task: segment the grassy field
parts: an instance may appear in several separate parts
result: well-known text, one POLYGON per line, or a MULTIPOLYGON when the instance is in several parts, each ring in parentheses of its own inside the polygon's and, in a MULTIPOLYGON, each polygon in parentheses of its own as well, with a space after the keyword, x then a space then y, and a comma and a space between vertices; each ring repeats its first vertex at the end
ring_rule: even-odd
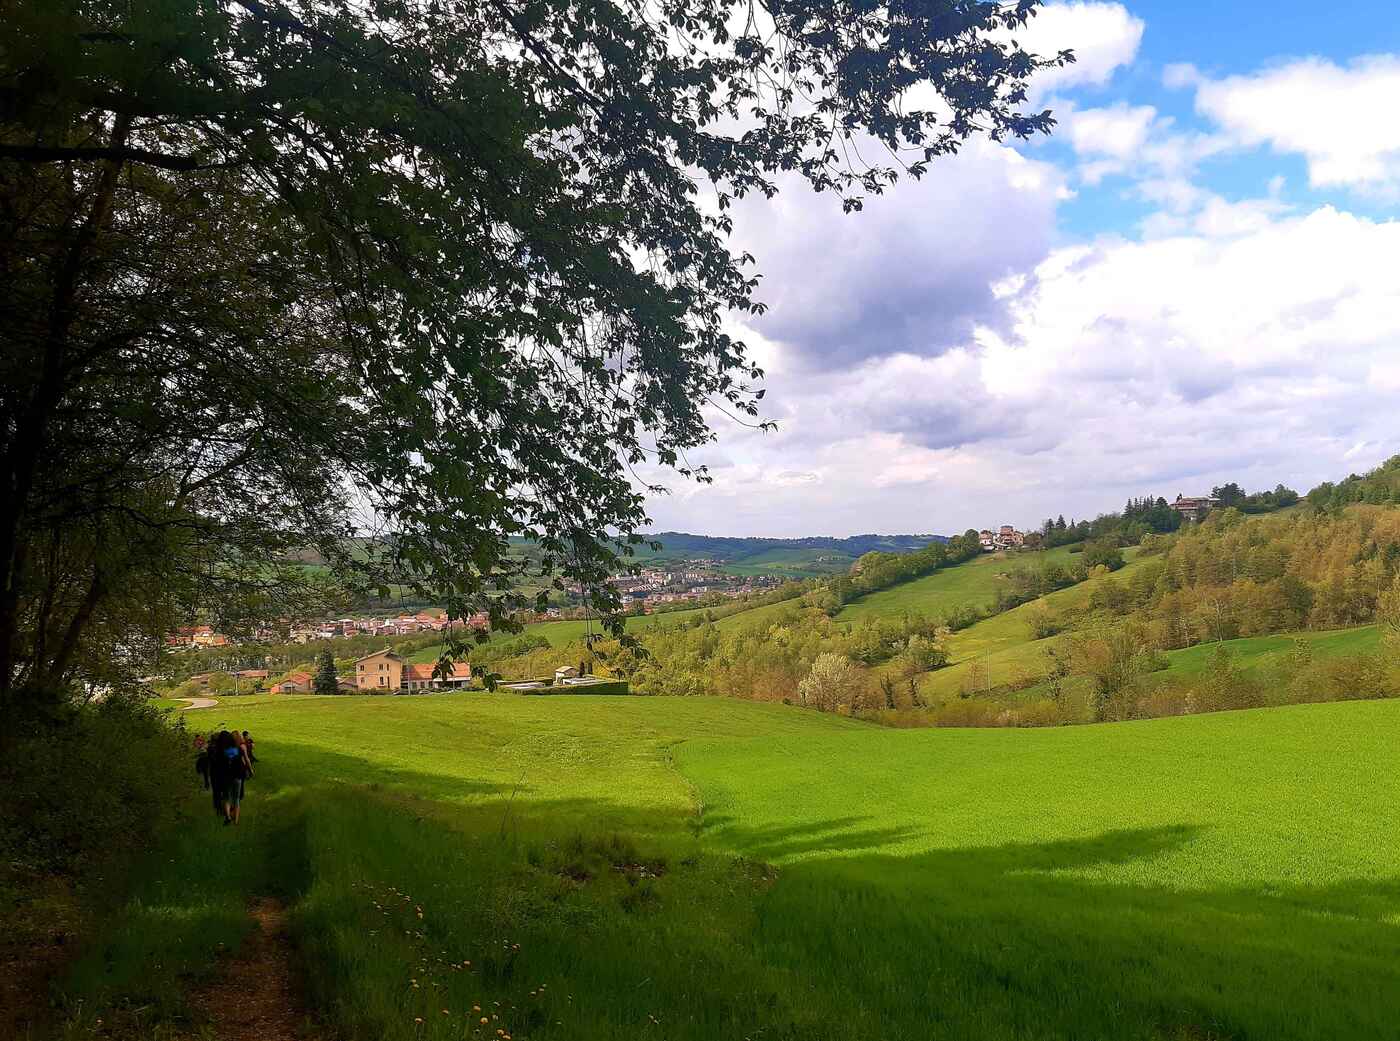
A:
POLYGON ((931 617, 944 617, 952 610, 968 605, 983 608, 994 602, 998 588, 1005 584, 1004 573, 1015 567, 1036 568, 1050 563, 1068 565, 1073 559, 1067 546, 1048 550, 1011 554, 999 553, 985 555, 879 592, 872 593, 845 606, 837 617, 840 621, 857 621, 863 618, 918 613, 931 617))
POLYGON ((1391 1038, 1400 1015, 1400 819, 1390 810, 1399 795, 1400 702, 1359 702, 1050 730, 886 730, 801 710, 731 701, 466 694, 391 698, 254 697, 185 715, 191 726, 249 728, 262 760, 241 829, 221 829, 203 818, 153 859, 146 883, 64 985, 77 1037, 105 1008, 136 1009, 148 1028, 179 1011, 183 983, 208 971, 213 940, 236 943, 244 900, 270 891, 290 902, 314 998, 344 1039, 572 1038, 1001 1039, 1391 1038))
POLYGON ((1314 658, 1323 659, 1374 652, 1380 648, 1380 631, 1374 624, 1350 629, 1313 632, 1303 632, 1245 638, 1195 646, 1166 654, 1170 664, 1164 675, 1191 675, 1204 671, 1220 646, 1229 649, 1237 664, 1247 670, 1270 668, 1281 663, 1299 642, 1307 647, 1314 658))
MULTIPOLYGON (((1044 652, 1051 640, 1032 640, 1029 622, 1032 613, 1047 607, 1053 612, 1074 611, 1087 604, 1096 583, 1105 579, 1091 579, 1082 583, 1048 594, 1040 599, 993 616, 951 635, 948 642, 951 666, 926 674, 920 688, 925 697, 937 701, 956 694, 968 679, 969 671, 976 665, 985 670, 985 681, 993 685, 1005 683, 1022 673, 1044 674, 1044 652)), ((1137 558, 1133 550, 1125 550, 1126 565, 1110 576, 1111 580, 1121 582, 1131 577, 1137 568, 1145 566, 1150 558, 1137 558)))

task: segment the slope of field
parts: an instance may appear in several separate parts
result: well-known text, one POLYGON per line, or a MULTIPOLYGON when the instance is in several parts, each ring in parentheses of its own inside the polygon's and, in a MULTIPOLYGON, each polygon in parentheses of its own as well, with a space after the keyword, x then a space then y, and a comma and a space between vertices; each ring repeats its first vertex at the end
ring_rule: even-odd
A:
POLYGON ((1306 647, 1311 656, 1318 660, 1373 652, 1380 647, 1380 633, 1377 626, 1370 625, 1347 629, 1311 632, 1300 632, 1245 638, 1195 646, 1167 653, 1169 663, 1164 675, 1191 675, 1204 671, 1218 650, 1222 646, 1232 654, 1237 664, 1247 670, 1266 669, 1281 663, 1299 645, 1306 647))
POLYGON ((1397 929, 1400 773, 1393 769, 1400 702, 1363 702, 1049 730, 889 731, 796 709, 726 700, 465 695, 379 698, 249 698, 185 716, 195 728, 228 723, 254 732, 261 761, 240 830, 198 820, 175 848, 155 855, 148 883, 66 985, 69 1002, 177 1010, 180 973, 207 971, 212 936, 236 938, 236 910, 269 886, 291 903, 313 997, 343 1037, 591 1039, 1138 1039, 1142 1040, 1388 1038, 1400 1016, 1400 934, 1397 929))
POLYGON ((840 621, 856 621, 869 617, 919 613, 932 617, 944 617, 951 611, 969 605, 982 608, 994 602, 998 589, 1005 584, 1004 574, 1010 569, 1019 567, 1036 568, 1049 564, 1068 565, 1073 559, 1068 547, 1059 547, 1051 550, 1010 554, 1000 553, 985 555, 896 586, 867 595, 845 606, 837 617, 840 621))
MULTIPOLYGON (((1055 639, 1034 641, 1030 629, 1030 613, 1047 608, 1055 612, 1078 609, 1087 604, 1095 584, 1107 579, 1099 578, 1048 594, 1032 602, 993 616, 953 634, 949 640, 950 666, 927 674, 921 684, 921 692, 928 698, 940 700, 957 693, 967 681, 970 670, 976 666, 984 671, 983 682, 994 685, 1008 682, 1020 674, 1043 675, 1045 670, 1045 650, 1055 639)), ((1132 549, 1123 551, 1128 563, 1108 578, 1114 581, 1124 581, 1151 558, 1139 558, 1132 549)))

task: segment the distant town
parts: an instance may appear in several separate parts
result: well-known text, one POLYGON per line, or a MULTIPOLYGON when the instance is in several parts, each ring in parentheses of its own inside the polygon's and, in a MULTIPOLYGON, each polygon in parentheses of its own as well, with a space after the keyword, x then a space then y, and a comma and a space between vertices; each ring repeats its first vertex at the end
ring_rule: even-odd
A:
MULTIPOLYGON (((610 576, 628 613, 651 613, 697 607, 766 591, 780 585, 783 579, 773 576, 737 576, 724 573, 712 559, 687 560, 664 567, 649 567, 610 576)), ((487 628, 490 620, 484 611, 463 620, 449 620, 444 609, 428 608, 409 613, 366 612, 319 620, 287 621, 284 626, 264 626, 253 632, 248 642, 259 644, 296 643, 367 636, 393 638, 457 628, 487 628)), ((170 650, 235 647, 241 642, 205 624, 179 628, 165 639, 170 650)), ((588 611, 581 601, 587 591, 577 584, 565 586, 569 602, 539 612, 520 615, 517 620, 526 623, 584 618, 588 611)))

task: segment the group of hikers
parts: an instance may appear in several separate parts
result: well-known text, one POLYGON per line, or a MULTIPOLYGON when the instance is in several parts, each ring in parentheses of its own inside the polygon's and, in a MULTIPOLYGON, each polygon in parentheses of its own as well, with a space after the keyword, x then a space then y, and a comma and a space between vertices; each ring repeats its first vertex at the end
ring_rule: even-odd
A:
POLYGON ((237 825, 246 781, 253 777, 253 764, 257 762, 253 740, 247 731, 222 730, 211 734, 207 739, 202 735, 196 735, 194 741, 197 754, 195 768, 202 778, 204 787, 211 791, 214 814, 222 817, 225 825, 237 825))

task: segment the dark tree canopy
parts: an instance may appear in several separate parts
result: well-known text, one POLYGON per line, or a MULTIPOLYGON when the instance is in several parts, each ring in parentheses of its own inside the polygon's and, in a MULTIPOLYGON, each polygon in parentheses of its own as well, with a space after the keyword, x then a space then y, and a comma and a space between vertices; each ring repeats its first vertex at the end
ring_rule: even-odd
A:
POLYGON ((0 690, 116 679, 141 667, 173 620, 202 608, 226 624, 304 609, 323 593, 290 559, 314 548, 342 581, 402 579, 445 598, 454 615, 486 605, 499 617, 516 607, 507 538, 521 535, 542 545, 547 568, 592 588, 600 609, 617 606, 602 581, 646 518, 634 466, 654 463, 704 481, 685 453, 710 439, 705 407, 757 418, 761 373, 724 329, 726 316, 760 311, 751 259, 728 250, 729 204, 793 171, 852 207, 979 132, 1001 139, 1049 130, 1049 113, 1025 112, 1027 77, 1070 56, 1035 57, 1013 42, 1040 2, 782 0, 757 5, 718 0, 0 0, 0 690), (378 532, 373 554, 349 552, 348 535, 378 532))

